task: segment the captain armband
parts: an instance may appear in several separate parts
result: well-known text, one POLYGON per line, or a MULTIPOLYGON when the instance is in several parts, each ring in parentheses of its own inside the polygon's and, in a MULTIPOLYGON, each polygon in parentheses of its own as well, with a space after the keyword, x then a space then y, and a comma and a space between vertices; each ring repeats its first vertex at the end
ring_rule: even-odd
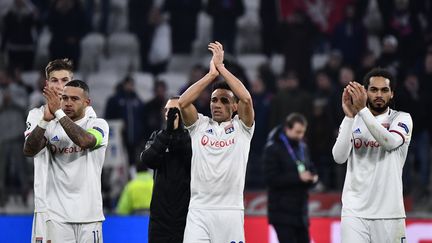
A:
POLYGON ((97 128, 91 128, 86 131, 91 134, 96 138, 96 142, 93 148, 97 148, 98 147, 102 144, 103 136, 103 132, 99 130, 102 130, 97 128))

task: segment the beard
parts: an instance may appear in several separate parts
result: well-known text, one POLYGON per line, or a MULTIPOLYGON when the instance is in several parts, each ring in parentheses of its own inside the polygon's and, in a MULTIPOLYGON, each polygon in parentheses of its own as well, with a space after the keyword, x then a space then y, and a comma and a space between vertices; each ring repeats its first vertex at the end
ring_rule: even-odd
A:
POLYGON ((376 106, 373 102, 368 99, 367 104, 368 108, 374 111, 379 114, 381 114, 386 111, 390 104, 390 100, 386 102, 382 105, 376 106))

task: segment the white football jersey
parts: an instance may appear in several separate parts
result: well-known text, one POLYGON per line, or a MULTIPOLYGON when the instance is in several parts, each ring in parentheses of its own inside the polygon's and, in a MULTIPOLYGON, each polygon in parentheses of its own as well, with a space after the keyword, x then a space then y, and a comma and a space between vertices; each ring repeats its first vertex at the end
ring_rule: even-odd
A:
POLYGON ((376 116, 375 119, 384 127, 389 131, 399 134, 403 139, 401 145, 390 151, 386 151, 376 140, 369 131, 362 118, 358 114, 354 119, 351 130, 352 138, 351 150, 348 159, 347 170, 342 197, 342 216, 351 216, 371 219, 404 218, 405 214, 403 199, 402 172, 407 154, 412 132, 412 120, 410 114, 389 109, 386 113, 376 116))
POLYGON ((194 124, 187 128, 190 132, 192 148, 191 173, 191 197, 189 207, 196 209, 243 209, 243 195, 246 170, 250 146, 250 142, 252 138, 255 126, 248 127, 236 116, 230 121, 219 124, 206 116, 199 114, 199 118, 194 124))
POLYGON ((83 223, 100 221, 104 220, 102 204, 101 181, 101 174, 104 161, 106 148, 108 143, 109 129, 107 122, 103 119, 91 117, 85 117, 75 122, 75 123, 86 130, 91 129, 95 129, 100 132, 103 137, 101 145, 94 149, 83 149, 73 143, 66 133, 61 125, 58 121, 49 123, 45 135, 49 143, 48 145, 51 158, 48 168, 47 191, 47 201, 49 217, 59 222, 78 223, 83 223))
MULTIPOLYGON (((47 152, 46 148, 43 148, 38 154, 34 156, 34 194, 35 212, 47 212, 46 199, 46 185, 47 181, 48 165, 50 158, 50 153, 47 152)), ((26 140, 29 134, 33 131, 43 117, 45 106, 40 106, 42 107, 30 109, 26 122, 26 130, 24 134, 26 140)), ((87 117, 96 117, 96 113, 92 107, 88 106, 85 111, 87 117)))

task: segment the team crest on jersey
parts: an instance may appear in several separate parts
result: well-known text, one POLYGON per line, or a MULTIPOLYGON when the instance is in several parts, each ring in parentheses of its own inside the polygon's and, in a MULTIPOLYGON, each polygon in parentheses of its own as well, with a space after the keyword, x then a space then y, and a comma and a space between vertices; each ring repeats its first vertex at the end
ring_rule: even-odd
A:
POLYGON ((52 138, 51 139, 52 142, 58 142, 59 140, 58 136, 57 135, 52 138))
POLYGON ((30 122, 26 122, 26 130, 30 130, 31 126, 31 123, 30 122))
POLYGON ((232 123, 229 125, 228 125, 224 128, 225 132, 225 134, 229 134, 233 132, 234 132, 234 127, 232 123))
POLYGON ((205 132, 213 135, 213 130, 211 128, 205 131, 205 132))
POLYGON ((407 134, 409 133, 409 129, 407 125, 405 123, 399 122, 398 125, 399 126, 403 128, 407 134))
POLYGON ((360 128, 358 128, 352 133, 357 134, 361 134, 360 128))

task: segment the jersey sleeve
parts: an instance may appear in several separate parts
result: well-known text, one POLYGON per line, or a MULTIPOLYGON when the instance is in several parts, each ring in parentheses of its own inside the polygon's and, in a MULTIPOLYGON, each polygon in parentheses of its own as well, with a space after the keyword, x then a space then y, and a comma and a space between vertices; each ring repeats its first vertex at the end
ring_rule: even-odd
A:
POLYGON ((201 126, 203 124, 208 123, 208 122, 210 118, 201 114, 202 113, 198 113, 198 119, 191 125, 184 128, 187 129, 189 131, 190 135, 192 135, 198 130, 197 128, 201 126))
POLYGON ((389 130, 390 132, 399 134, 402 138, 405 144, 409 144, 411 138, 413 126, 412 118, 411 118, 410 114, 406 113, 400 113, 393 121, 390 126, 389 130))
POLYGON ((109 126, 107 122, 103 119, 97 118, 99 119, 92 119, 88 127, 87 126, 87 131, 96 137, 97 143, 96 142, 95 148, 108 145, 109 131, 109 126))
POLYGON ((26 129, 24 132, 25 139, 27 139, 28 135, 33 131, 43 117, 43 113, 41 109, 39 108, 33 108, 29 113, 26 120, 26 129))
POLYGON ((237 114, 234 118, 235 121, 239 124, 240 124, 240 127, 245 134, 247 134, 249 138, 252 138, 254 132, 255 126, 255 121, 254 121, 252 126, 250 127, 249 127, 245 124, 244 123, 238 116, 237 114))

